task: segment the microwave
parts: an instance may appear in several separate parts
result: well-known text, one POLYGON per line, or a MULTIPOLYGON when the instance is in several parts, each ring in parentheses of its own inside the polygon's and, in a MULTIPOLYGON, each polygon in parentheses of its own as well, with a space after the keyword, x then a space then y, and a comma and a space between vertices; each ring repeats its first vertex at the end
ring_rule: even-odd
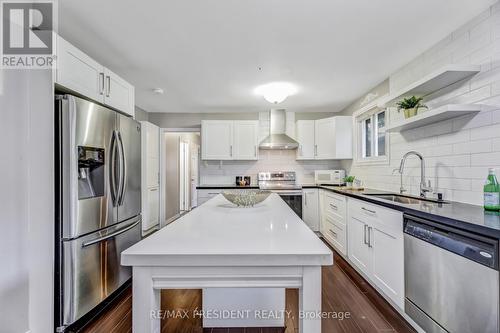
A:
POLYGON ((345 170, 316 170, 315 173, 315 184, 320 185, 320 184, 331 185, 342 185, 346 182, 344 182, 345 174, 345 170))

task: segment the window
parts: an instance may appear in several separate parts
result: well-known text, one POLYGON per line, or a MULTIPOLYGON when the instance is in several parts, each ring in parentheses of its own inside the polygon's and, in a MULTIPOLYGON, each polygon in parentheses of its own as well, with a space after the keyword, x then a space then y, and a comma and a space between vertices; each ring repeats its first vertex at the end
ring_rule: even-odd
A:
POLYGON ((384 162, 388 160, 387 156, 387 139, 385 130, 387 119, 386 114, 386 110, 378 110, 378 111, 362 114, 356 118, 357 128, 358 128, 357 135, 358 146, 357 161, 360 162, 384 162))

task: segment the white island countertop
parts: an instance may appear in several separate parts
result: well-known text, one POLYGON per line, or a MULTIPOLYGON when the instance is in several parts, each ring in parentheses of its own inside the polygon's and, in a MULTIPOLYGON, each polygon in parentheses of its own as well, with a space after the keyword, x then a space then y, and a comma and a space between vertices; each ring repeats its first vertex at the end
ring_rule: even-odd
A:
POLYGON ((265 201, 251 208, 238 208, 219 195, 126 250, 122 254, 122 265, 131 266, 257 266, 307 266, 330 265, 334 262, 332 252, 287 205, 277 194, 271 194, 265 201))

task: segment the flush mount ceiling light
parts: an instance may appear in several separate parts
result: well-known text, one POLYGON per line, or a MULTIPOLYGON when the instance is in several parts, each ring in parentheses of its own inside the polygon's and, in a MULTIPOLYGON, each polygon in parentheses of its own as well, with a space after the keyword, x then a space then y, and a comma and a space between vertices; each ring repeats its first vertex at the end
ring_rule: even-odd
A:
POLYGON ((152 89, 153 93, 159 95, 160 95, 164 94, 164 90, 161 88, 156 88, 152 89))
POLYGON ((264 97, 267 101, 271 103, 276 104, 283 102, 287 97, 296 93, 297 89, 293 84, 286 82, 273 82, 259 86, 255 89, 255 93, 264 97))

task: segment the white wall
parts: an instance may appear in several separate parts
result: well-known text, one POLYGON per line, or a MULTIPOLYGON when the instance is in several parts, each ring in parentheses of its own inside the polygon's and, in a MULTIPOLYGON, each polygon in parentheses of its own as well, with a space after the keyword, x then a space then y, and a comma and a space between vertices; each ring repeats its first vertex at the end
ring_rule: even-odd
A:
MULTIPOLYGON (((390 165, 378 166, 352 166, 348 163, 342 163, 354 175, 363 180, 368 187, 398 191, 399 187, 399 176, 393 173, 393 169, 397 167, 403 154, 410 150, 417 150, 426 157, 427 165, 426 171, 437 191, 445 193, 445 199, 482 205, 482 190, 488 167, 500 167, 500 8, 497 4, 451 34, 408 64, 390 76, 390 91, 395 91, 449 63, 481 65, 481 72, 470 80, 456 84, 430 97, 426 103, 430 107, 451 103, 476 103, 494 105, 493 109, 482 112, 474 116, 467 116, 430 125, 420 128, 390 135, 390 165)), ((413 159, 409 164, 404 179, 405 186, 410 188, 413 194, 417 194, 420 175, 417 160, 413 159)), ((393 120, 403 116, 391 110, 393 120)))
POLYGON ((53 328, 53 271, 54 199, 53 182, 53 88, 50 71, 42 70, 23 71, 17 70, 0 70, 0 128, 2 147, 2 157, 0 161, 0 204, 1 210, 0 257, 2 265, 0 272, 0 330, 5 333, 14 332, 50 332, 53 328))

